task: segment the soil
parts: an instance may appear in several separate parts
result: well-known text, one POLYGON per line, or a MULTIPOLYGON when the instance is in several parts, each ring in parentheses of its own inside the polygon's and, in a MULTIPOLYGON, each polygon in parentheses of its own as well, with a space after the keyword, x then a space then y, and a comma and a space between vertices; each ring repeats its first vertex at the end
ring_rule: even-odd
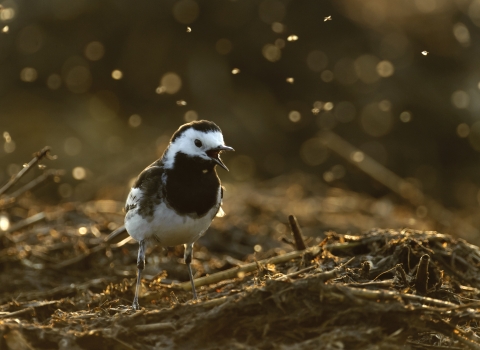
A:
POLYGON ((224 209, 227 215, 216 219, 207 233, 195 246, 193 265, 198 284, 199 300, 193 301, 186 267, 183 263, 183 247, 148 247, 147 264, 143 277, 139 311, 132 310, 138 245, 123 232, 113 239, 108 235, 115 229, 121 232, 123 203, 110 200, 99 200, 83 203, 64 203, 52 206, 44 205, 28 191, 13 199, 5 194, 2 200, 3 218, 8 218, 10 227, 0 233, 0 349, 223 349, 480 349, 478 318, 480 287, 480 249, 464 240, 429 230, 433 224, 428 218, 411 220, 415 215, 411 208, 397 204, 388 199, 374 199, 364 195, 326 186, 313 177, 295 173, 263 183, 226 184, 224 209), (292 231, 303 231, 303 239, 291 236, 292 231), (372 227, 414 227, 410 229, 377 229, 372 227))

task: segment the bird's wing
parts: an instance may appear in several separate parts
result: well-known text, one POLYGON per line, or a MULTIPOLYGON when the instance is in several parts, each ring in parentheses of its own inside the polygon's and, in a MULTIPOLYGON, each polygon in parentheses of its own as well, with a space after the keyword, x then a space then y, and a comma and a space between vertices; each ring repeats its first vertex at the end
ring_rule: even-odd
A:
POLYGON ((131 190, 126 202, 125 211, 126 213, 137 206, 139 202, 143 202, 142 207, 148 208, 153 207, 154 204, 158 204, 164 197, 164 185, 163 181, 164 169, 162 166, 152 165, 142 171, 137 178, 131 190))

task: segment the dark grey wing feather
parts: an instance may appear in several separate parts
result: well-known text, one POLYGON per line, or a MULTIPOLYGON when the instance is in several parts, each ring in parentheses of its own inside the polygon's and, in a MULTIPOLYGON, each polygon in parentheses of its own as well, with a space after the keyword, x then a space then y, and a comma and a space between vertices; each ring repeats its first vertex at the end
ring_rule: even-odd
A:
POLYGON ((132 189, 140 189, 141 194, 141 198, 132 198, 130 205, 128 199, 125 208, 126 212, 139 205, 139 214, 146 216, 151 216, 156 205, 160 204, 164 196, 165 187, 163 183, 164 168, 155 163, 142 171, 137 178, 132 188, 132 189))

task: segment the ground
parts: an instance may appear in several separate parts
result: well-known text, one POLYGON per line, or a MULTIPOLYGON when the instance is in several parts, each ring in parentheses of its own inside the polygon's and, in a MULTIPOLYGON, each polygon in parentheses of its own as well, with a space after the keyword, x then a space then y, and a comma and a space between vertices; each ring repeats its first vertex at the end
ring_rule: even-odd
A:
POLYGON ((262 183, 226 184, 224 209, 227 215, 216 219, 208 232, 195 246, 193 265, 200 299, 193 301, 186 267, 183 262, 183 247, 149 247, 140 300, 141 310, 133 312, 131 305, 135 284, 137 243, 129 240, 125 233, 110 241, 108 235, 123 224, 122 203, 110 200, 45 205, 28 192, 11 203, 5 196, 2 203, 11 225, 0 234, 0 349, 216 349, 223 348, 252 349, 480 349, 477 320, 480 291, 480 249, 462 239, 428 230, 431 224, 426 218, 412 221, 413 209, 385 198, 377 199, 324 185, 315 177, 295 173, 262 183), (373 227, 395 227, 389 230, 373 227))

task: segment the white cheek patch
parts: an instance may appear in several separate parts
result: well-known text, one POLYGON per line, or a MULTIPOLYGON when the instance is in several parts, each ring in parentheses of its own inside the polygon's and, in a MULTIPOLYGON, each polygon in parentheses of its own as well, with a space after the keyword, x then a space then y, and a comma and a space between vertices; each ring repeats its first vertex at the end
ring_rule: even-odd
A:
POLYGON ((194 157, 196 156, 206 159, 211 159, 206 155, 205 151, 214 148, 224 145, 224 142, 222 133, 217 131, 203 132, 193 129, 189 129, 183 133, 181 137, 177 138, 173 143, 170 143, 163 159, 165 169, 170 169, 173 167, 175 156, 179 151, 189 156, 194 157), (197 147, 195 143, 196 138, 202 142, 202 147, 197 147))

